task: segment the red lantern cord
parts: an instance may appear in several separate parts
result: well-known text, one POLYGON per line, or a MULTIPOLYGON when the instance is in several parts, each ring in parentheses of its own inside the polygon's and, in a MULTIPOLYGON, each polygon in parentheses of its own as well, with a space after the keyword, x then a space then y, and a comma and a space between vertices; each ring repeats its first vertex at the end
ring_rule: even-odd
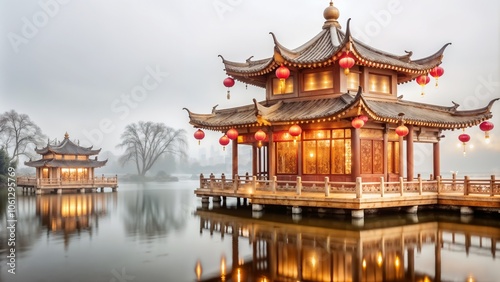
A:
POLYGON ((444 73, 444 69, 438 66, 437 66, 430 70, 429 74, 433 77, 434 77, 436 82, 435 85, 437 88, 438 86, 438 78, 442 76, 444 73))
POLYGON ((416 78, 416 82, 422 87, 422 91, 421 95, 423 96, 425 95, 424 90, 425 85, 429 83, 430 81, 429 75, 425 74, 416 78))
POLYGON ((228 87, 227 88, 227 98, 229 101, 230 97, 230 92, 229 88, 233 86, 234 86, 235 82, 233 78, 229 77, 225 78, 223 82, 224 86, 228 87))

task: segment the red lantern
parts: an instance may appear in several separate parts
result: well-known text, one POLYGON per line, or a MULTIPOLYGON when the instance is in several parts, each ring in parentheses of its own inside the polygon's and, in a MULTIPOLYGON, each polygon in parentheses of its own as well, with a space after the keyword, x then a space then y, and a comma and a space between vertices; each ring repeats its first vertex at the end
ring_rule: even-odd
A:
POLYGON ((237 130, 233 128, 229 129, 226 133, 227 137, 232 140, 234 140, 238 137, 238 133, 239 134, 237 130))
POLYGON ((225 146, 229 144, 230 140, 227 135, 222 135, 224 136, 220 137, 219 141, 220 145, 224 146, 223 147, 223 150, 225 150, 225 146))
POLYGON ((481 128, 479 129, 485 132, 485 139, 486 143, 488 143, 490 142, 489 131, 490 131, 494 128, 494 124, 488 121, 485 121, 481 123, 479 127, 481 128))
POLYGON ((194 138, 198 140, 198 144, 200 144, 202 139, 205 137, 205 133, 200 129, 198 129, 194 134, 194 138))
POLYGON ((281 82, 284 82, 290 75, 290 71, 287 67, 282 64, 278 69, 276 69, 275 73, 277 78, 279 78, 281 82))
POLYGON ((289 129, 289 134, 294 137, 299 136, 302 132, 302 130, 300 126, 296 124, 292 125, 289 129))
POLYGON ((425 74, 416 78, 416 82, 421 86, 422 86, 422 91, 421 95, 423 96, 425 93, 424 94, 424 89, 425 85, 429 83, 430 81, 429 75, 425 74))
POLYGON ((286 86, 286 78, 287 80, 290 75, 290 72, 288 68, 286 66, 282 65, 275 71, 276 77, 280 80, 279 85, 281 94, 282 93, 284 93, 286 86))
POLYGON ((364 127, 364 122, 361 118, 357 117, 353 119, 351 123, 354 128, 358 128, 358 129, 362 127, 363 125, 364 127))
POLYGON ((397 127, 395 131, 398 136, 402 137, 406 136, 409 132, 408 126, 407 128, 405 125, 401 125, 397 127))
POLYGON ((227 93, 227 99, 230 99, 230 92, 229 88, 233 86, 234 86, 235 82, 233 78, 229 77, 225 78, 223 82, 224 86, 226 86, 228 88, 227 93))
POLYGON ((368 117, 364 115, 361 115, 357 117, 360 119, 365 123, 367 123, 367 122, 369 118, 368 117))
POLYGON ((348 70, 351 68, 355 65, 355 58, 351 53, 347 51, 348 52, 343 52, 339 60, 339 63, 340 67, 344 68, 344 74, 347 75, 348 75, 350 71, 348 70))
POLYGON ((466 144, 469 140, 470 142, 470 136, 468 134, 464 133, 458 136, 458 139, 462 142, 463 146, 463 154, 465 157, 466 153, 466 144))
POLYGON ((258 141, 258 145, 259 147, 262 146, 262 140, 263 142, 266 138, 266 133, 260 129, 254 134, 255 139, 258 141))
POLYGON ((438 66, 437 66, 430 70, 429 74, 433 77, 435 78, 436 82, 435 86, 437 87, 438 85, 438 78, 442 76, 444 73, 444 69, 438 66))

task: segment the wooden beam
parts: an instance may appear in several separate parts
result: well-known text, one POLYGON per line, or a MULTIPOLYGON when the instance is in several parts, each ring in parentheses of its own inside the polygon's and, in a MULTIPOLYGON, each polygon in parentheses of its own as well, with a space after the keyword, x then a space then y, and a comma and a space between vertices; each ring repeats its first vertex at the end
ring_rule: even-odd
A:
POLYGON ((408 125, 409 132, 407 136, 406 135, 407 161, 407 181, 412 181, 414 176, 414 130, 413 125, 408 125))

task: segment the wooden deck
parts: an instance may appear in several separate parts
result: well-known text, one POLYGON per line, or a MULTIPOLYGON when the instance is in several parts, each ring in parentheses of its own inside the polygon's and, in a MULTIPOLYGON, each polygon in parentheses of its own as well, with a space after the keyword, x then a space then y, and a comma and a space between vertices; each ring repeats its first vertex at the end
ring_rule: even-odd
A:
POLYGON ((38 194, 54 192, 61 193, 68 190, 76 190, 82 192, 95 191, 98 189, 110 188, 114 191, 116 191, 118 184, 118 176, 108 177, 101 176, 103 177, 96 177, 92 179, 53 179, 40 179, 28 177, 17 177, 17 186, 29 191, 32 191, 38 194))
POLYGON ((276 176, 271 180, 259 180, 255 177, 228 179, 223 176, 217 178, 213 175, 206 179, 200 174, 200 187, 193 192, 206 203, 211 196, 214 201, 220 201, 220 197, 231 197, 247 199, 256 211, 261 210, 264 205, 294 206, 296 212, 300 214, 300 207, 307 207, 343 209, 353 210, 353 216, 363 217, 363 210, 400 207, 407 207, 409 212, 416 212, 418 207, 424 205, 431 205, 448 206, 460 208, 462 213, 473 213, 472 208, 490 209, 500 211, 500 181, 493 176, 489 179, 471 179, 467 177, 458 180, 454 177, 450 179, 424 180, 420 177, 413 181, 406 181, 402 178, 397 182, 386 182, 382 179, 378 182, 363 182, 359 177, 356 182, 330 182, 327 176, 323 182, 301 181, 300 177, 293 181, 277 181, 276 176))

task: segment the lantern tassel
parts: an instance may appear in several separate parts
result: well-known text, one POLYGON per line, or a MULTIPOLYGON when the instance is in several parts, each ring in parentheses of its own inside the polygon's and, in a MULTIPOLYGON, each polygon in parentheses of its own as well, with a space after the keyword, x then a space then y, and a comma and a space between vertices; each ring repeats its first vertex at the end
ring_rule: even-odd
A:
POLYGON ((349 75, 350 71, 349 68, 345 68, 344 71, 344 73, 346 76, 349 75))
POLYGON ((435 81, 436 83, 435 84, 436 89, 438 86, 438 79, 436 76, 435 81))
POLYGON ((422 97, 425 96, 425 92, 424 91, 425 85, 422 85, 422 90, 421 95, 422 97))
POLYGON ((228 90, 227 93, 227 100, 230 100, 230 90, 228 90))

